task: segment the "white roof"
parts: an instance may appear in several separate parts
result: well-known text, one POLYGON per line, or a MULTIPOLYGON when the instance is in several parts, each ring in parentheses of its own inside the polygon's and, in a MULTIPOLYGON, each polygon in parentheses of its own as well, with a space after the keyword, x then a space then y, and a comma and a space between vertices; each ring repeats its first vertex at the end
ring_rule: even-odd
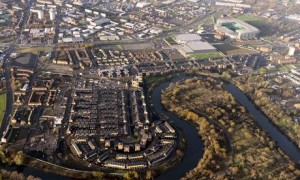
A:
POLYGON ((200 41, 202 39, 199 35, 195 34, 180 34, 176 36, 177 41, 185 42, 194 41, 200 41))
POLYGON ((194 41, 192 42, 188 42, 186 45, 191 49, 194 51, 201 50, 216 50, 216 48, 210 44, 206 42, 198 41, 194 41))
POLYGON ((138 2, 136 5, 136 7, 141 8, 151 5, 151 3, 147 2, 138 2))

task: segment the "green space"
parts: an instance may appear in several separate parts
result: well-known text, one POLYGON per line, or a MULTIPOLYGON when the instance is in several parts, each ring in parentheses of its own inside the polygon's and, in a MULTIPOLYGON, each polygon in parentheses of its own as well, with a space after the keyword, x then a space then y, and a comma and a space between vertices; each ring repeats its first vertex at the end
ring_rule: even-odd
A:
POLYGON ((285 71, 289 71, 290 69, 286 66, 283 65, 278 68, 278 69, 280 72, 285 71))
POLYGON ((15 143, 16 142, 18 137, 20 133, 20 129, 14 128, 12 128, 12 133, 10 139, 9 138, 8 143, 15 143))
POLYGON ((294 64, 292 65, 298 68, 300 68, 300 63, 296 63, 298 64, 294 64))
MULTIPOLYGON (((196 124, 198 132, 205 144, 204 155, 195 168, 186 174, 185 179, 210 179, 213 177, 216 179, 226 179, 229 177, 233 179, 243 179, 246 177, 252 179, 277 179, 293 179, 299 176, 300 171, 296 170, 295 164, 287 157, 283 156, 281 151, 277 149, 276 145, 265 132, 253 123, 253 120, 244 107, 236 101, 234 97, 222 87, 222 83, 213 78, 206 78, 201 76, 170 84, 168 88, 163 91, 161 102, 166 108, 185 120, 192 121, 196 124), (272 166, 275 161, 278 166, 272 166), (226 175, 224 169, 226 169, 227 174, 226 175)), ((287 123, 286 118, 283 118, 281 123, 284 127, 287 123)), ((260 84, 256 80, 255 84, 260 84)), ((279 113, 272 113, 277 115, 279 113)))
POLYGON ((260 35, 263 36, 268 36, 273 35, 276 30, 277 32, 277 28, 272 26, 272 24, 268 22, 268 20, 261 17, 259 17, 251 15, 236 15, 235 18, 239 19, 248 23, 253 26, 257 28, 261 31, 260 35))
POLYGON ((282 127, 283 126, 287 126, 287 122, 283 119, 280 119, 278 123, 280 124, 278 125, 282 127))
POLYGON ((169 45, 176 45, 177 44, 174 39, 170 36, 168 37, 166 37, 165 40, 169 45))
POLYGON ((8 43, 12 42, 15 38, 15 36, 13 35, 11 36, 1 37, 0 39, 0 43, 8 43))
POLYGON ((266 67, 262 67, 257 71, 261 74, 263 74, 268 72, 269 71, 266 67))
MULTIPOLYGON (((295 144, 299 145, 300 133, 300 125, 295 123, 293 119, 298 117, 299 115, 298 111, 288 106, 284 109, 271 98, 276 92, 276 96, 282 97, 288 102, 293 102, 295 98, 296 94, 292 88, 290 87, 290 83, 281 80, 277 77, 272 80, 279 85, 279 90, 272 90, 272 83, 269 83, 270 79, 263 76, 259 74, 246 74, 248 75, 240 76, 235 79, 235 83, 237 87, 238 87, 253 100, 253 101, 270 120, 281 129, 283 133, 292 140, 295 144)), ((282 65, 273 72, 282 70, 286 71, 288 68, 282 65)))
POLYGON ((151 86, 155 86, 155 84, 159 84, 157 83, 162 82, 168 79, 176 77, 182 75, 179 73, 177 74, 171 74, 163 76, 158 75, 154 76, 148 76, 144 77, 143 82, 146 84, 144 85, 151 86))
POLYGON ((6 94, 4 93, 0 95, 0 124, 1 126, 2 122, 4 116, 4 113, 6 109, 6 94))
POLYGON ((264 21, 266 20, 261 17, 253 16, 254 15, 249 15, 245 14, 243 15, 237 14, 239 15, 234 15, 234 17, 239 19, 243 21, 251 22, 252 20, 252 22, 259 21, 264 21))
POLYGON ((210 53, 205 53, 197 54, 189 55, 188 58, 202 59, 209 58, 222 57, 222 55, 218 52, 214 52, 210 53))
POLYGON ((226 23, 222 25, 229 29, 233 31, 235 31, 240 30, 245 28, 241 25, 241 24, 233 22, 229 22, 231 23, 226 23))
POLYGON ((51 51, 54 49, 51 47, 32 47, 30 48, 21 48, 16 50, 17 53, 30 53, 38 55, 40 52, 44 52, 44 51, 46 52, 51 51))
POLYGON ((220 50, 223 54, 227 55, 242 54, 246 54, 253 53, 256 51, 245 48, 242 48, 228 44, 223 44, 221 45, 215 45, 215 46, 219 52, 220 50))
POLYGON ((295 65, 282 65, 277 68, 273 69, 270 69, 270 70, 265 67, 261 67, 258 71, 260 74, 269 73, 282 72, 286 71, 290 71, 290 70, 295 68, 295 67, 300 67, 299 65, 297 66, 297 64, 295 65))

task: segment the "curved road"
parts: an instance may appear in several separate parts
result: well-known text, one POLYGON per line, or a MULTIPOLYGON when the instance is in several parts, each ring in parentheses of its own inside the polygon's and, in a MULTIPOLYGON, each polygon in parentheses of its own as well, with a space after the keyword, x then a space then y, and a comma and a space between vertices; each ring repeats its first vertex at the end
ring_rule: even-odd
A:
POLYGON ((2 67, 4 70, 6 85, 6 90, 7 88, 6 95, 7 95, 6 110, 3 119, 0 129, 0 136, 3 137, 6 133, 9 127, 10 123, 11 116, 13 104, 13 92, 11 84, 10 75, 9 58, 11 54, 14 50, 19 40, 24 27, 24 25, 28 20, 30 12, 31 2, 31 0, 27 0, 26 3, 26 5, 24 9, 23 15, 19 24, 19 32, 17 35, 17 37, 13 44, 9 47, 4 58, 4 62, 2 67))

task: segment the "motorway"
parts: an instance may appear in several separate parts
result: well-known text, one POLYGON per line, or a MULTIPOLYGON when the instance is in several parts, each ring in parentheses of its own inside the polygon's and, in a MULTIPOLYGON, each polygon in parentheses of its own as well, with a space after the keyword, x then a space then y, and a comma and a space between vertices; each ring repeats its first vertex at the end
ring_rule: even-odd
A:
POLYGON ((5 135, 9 128, 11 117, 12 110, 13 106, 13 101, 14 97, 13 96, 13 91, 10 76, 9 57, 16 47, 22 33, 24 26, 28 20, 30 14, 31 0, 27 0, 26 3, 25 7, 23 11, 23 15, 20 21, 19 26, 19 32, 17 33, 17 37, 13 44, 6 50, 6 53, 4 59, 3 65, 2 67, 4 70, 6 85, 7 100, 6 105, 6 109, 2 123, 0 129, 0 134, 2 138, 5 135))

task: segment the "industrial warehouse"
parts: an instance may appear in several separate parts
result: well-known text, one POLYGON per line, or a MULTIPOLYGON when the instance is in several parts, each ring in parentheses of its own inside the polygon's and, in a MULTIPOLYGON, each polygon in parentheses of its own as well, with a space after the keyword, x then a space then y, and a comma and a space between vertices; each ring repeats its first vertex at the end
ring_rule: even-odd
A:
POLYGON ((179 44, 178 49, 178 50, 182 55, 186 56, 195 54, 206 53, 216 52, 217 51, 215 47, 210 44, 210 43, 202 41, 202 37, 196 34, 179 34, 174 37, 174 41, 178 43, 179 44))

